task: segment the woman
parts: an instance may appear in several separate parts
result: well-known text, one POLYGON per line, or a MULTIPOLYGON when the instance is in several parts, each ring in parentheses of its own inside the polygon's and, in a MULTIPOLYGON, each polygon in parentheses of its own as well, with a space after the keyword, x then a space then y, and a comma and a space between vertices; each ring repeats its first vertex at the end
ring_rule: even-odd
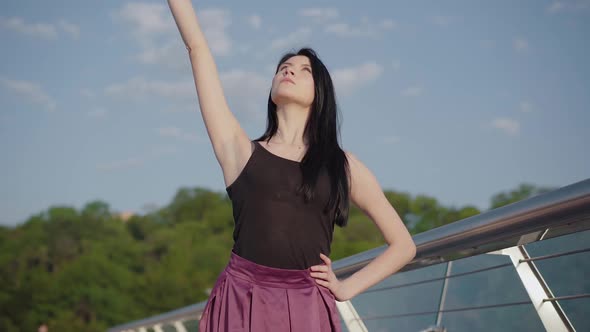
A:
POLYGON ((347 301, 397 271, 413 259, 416 249, 411 237, 401 219, 385 197, 373 174, 352 153, 343 151, 338 144, 336 100, 330 74, 312 49, 302 49, 296 54, 287 54, 280 61, 273 79, 268 104, 268 128, 261 138, 251 141, 229 109, 223 94, 215 63, 199 24, 190 0, 167 0, 190 58, 202 116, 217 159, 221 167, 227 191, 232 203, 235 222, 234 243, 229 262, 215 283, 200 321, 199 331, 341 331, 340 322, 334 300, 347 301), (362 269, 343 280, 338 280, 332 270, 329 254, 334 225, 345 226, 348 216, 349 200, 355 204, 374 221, 389 245, 385 251, 362 269))

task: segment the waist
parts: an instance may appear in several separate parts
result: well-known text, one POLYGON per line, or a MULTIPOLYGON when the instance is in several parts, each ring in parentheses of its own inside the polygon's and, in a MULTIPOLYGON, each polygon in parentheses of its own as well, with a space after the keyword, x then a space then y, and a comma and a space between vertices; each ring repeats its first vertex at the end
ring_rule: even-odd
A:
POLYGON ((286 288, 306 288, 312 286, 317 286, 315 279, 310 276, 311 268, 303 269, 289 269, 277 268, 258 264, 242 257, 237 254, 232 249, 230 259, 225 272, 235 277, 246 280, 252 283, 262 285, 269 287, 286 288))

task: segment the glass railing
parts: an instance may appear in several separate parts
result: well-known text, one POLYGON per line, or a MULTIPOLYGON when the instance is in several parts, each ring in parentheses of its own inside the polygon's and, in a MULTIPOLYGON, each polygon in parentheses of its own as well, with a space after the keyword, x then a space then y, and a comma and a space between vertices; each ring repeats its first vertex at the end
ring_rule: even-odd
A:
MULTIPOLYGON (((418 234, 413 237, 418 249, 415 259, 400 271, 347 302, 337 302, 344 331, 422 331, 590 331, 590 278, 585 278, 590 272, 590 179, 418 234)), ((202 302, 191 306, 111 328, 111 332, 128 331, 148 332, 175 331, 197 331, 198 320, 206 302, 202 302)), ((333 267, 338 277, 343 278, 360 269, 383 251, 384 246, 334 262, 333 267)))
POLYGON ((580 331, 590 331, 590 321, 584 311, 590 309, 590 280, 583 276, 590 274, 590 231, 584 231, 451 261, 393 275, 352 300, 353 305, 368 331, 422 331, 430 327, 439 327, 440 331, 560 331, 572 331, 572 327, 580 331), (531 297, 537 296, 537 307, 531 297), (561 313, 569 322, 562 321, 561 313), (544 310, 545 305, 552 310, 544 310), (551 298, 557 299, 552 304, 551 298), (555 310, 554 305, 561 307, 555 310), (542 319, 545 314, 546 322, 542 319))

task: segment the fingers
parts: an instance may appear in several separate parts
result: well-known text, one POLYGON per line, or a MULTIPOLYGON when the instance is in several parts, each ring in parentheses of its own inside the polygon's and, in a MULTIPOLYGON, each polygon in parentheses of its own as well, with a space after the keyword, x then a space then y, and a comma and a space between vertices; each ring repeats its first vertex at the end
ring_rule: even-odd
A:
POLYGON ((325 254, 320 253, 320 257, 325 264, 326 265, 316 265, 311 267, 310 270, 316 272, 310 272, 310 274, 314 279, 316 283, 329 289, 332 285, 332 282, 334 282, 335 276, 331 269, 331 261, 328 256, 324 255, 325 254))
POLYGON ((328 272, 330 270, 329 266, 323 265, 315 265, 317 266, 312 266, 311 269, 313 271, 324 272, 328 272))
POLYGON ((311 271, 316 271, 310 273, 311 277, 322 279, 326 281, 330 281, 332 277, 331 264, 331 260, 325 255, 320 253, 320 258, 324 261, 325 265, 317 265, 310 267, 311 271))
POLYGON ((315 278, 319 278, 327 280, 329 280, 329 274, 324 272, 313 272, 309 274, 315 278))
POLYGON ((316 265, 311 267, 310 269, 313 271, 329 271, 331 268, 331 261, 328 257, 323 254, 320 253, 320 258, 324 261, 325 265, 316 265))
POLYGON ((327 288, 329 288, 330 284, 329 282, 319 279, 314 279, 318 284, 327 288))

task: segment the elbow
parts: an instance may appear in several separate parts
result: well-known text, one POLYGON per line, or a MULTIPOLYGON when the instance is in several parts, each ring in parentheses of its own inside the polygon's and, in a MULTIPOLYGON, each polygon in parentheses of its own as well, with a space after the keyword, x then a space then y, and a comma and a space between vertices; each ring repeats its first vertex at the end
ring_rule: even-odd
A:
POLYGON ((417 252, 417 248, 415 244, 411 239, 406 245, 403 246, 405 254, 406 252, 407 257, 407 261, 408 263, 412 261, 415 257, 417 252))
POLYGON ((397 252, 399 256, 400 255, 403 256, 407 262, 408 263, 412 261, 415 257, 417 252, 417 248, 415 244, 412 240, 408 241, 404 241, 404 242, 389 246, 393 252, 397 252))
POLYGON ((417 253, 417 249, 416 245, 412 242, 410 246, 409 247, 409 258, 408 262, 411 262, 415 257, 417 253))

